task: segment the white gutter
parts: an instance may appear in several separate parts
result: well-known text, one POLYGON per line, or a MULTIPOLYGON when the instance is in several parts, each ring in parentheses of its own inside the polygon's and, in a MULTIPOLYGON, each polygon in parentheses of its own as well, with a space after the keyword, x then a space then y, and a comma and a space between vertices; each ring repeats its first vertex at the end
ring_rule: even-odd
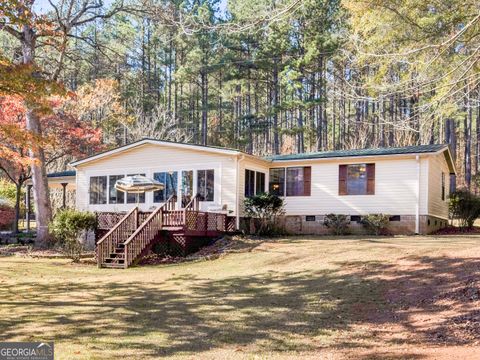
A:
POLYGON ((415 233, 418 234, 420 233, 420 159, 419 155, 416 155, 415 160, 416 158, 417 168, 417 177, 416 202, 415 225, 415 233))
POLYGON ((240 162, 244 160, 245 156, 245 155, 242 154, 239 160, 238 156, 234 159, 236 159, 236 229, 239 230, 240 226, 240 196, 240 192, 239 194, 240 189, 239 182, 240 166, 240 162))

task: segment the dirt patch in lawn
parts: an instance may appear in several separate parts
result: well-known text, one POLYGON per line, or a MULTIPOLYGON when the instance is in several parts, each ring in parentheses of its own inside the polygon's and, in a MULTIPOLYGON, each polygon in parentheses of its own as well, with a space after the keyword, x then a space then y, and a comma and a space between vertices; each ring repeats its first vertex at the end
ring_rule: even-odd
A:
MULTIPOLYGON (((24 257, 60 259, 67 258, 64 254, 53 249, 44 249, 26 245, 6 245, 4 246, 0 246, 0 256, 20 256, 24 257)), ((92 251, 86 252, 81 255, 81 258, 86 260, 89 259, 93 259, 96 254, 92 251)))
POLYGON ((375 301, 357 305, 356 309, 359 314, 365 314, 362 320, 364 327, 384 343, 401 345, 403 350, 395 350, 390 353, 381 349, 360 351, 369 359, 383 358, 404 359, 428 358, 443 359, 463 358, 467 359, 480 358, 480 350, 476 347, 480 346, 480 258, 460 257, 455 256, 455 251, 445 251, 441 257, 412 255, 400 258, 394 263, 373 262, 369 263, 345 262, 343 266, 350 275, 375 280, 378 287, 382 288, 384 306, 377 306, 375 301), (426 346, 434 346, 430 352, 421 349, 426 346))

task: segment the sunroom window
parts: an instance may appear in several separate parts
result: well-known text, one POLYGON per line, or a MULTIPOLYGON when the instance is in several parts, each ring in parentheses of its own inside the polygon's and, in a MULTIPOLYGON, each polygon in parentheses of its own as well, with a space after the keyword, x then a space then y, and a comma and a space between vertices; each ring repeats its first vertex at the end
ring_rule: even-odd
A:
POLYGON ((213 168, 208 170, 197 170, 197 191, 200 201, 214 201, 214 172, 213 168))
POLYGON ((117 180, 124 178, 124 175, 110 175, 109 178, 109 203, 112 204, 123 204, 125 203, 125 199, 124 192, 115 190, 115 184, 117 180))
POLYGON ((163 190, 155 191, 153 197, 154 195, 154 203, 158 203, 167 201, 171 196, 177 194, 178 176, 178 172, 174 171, 168 172, 158 172, 154 173, 154 179, 165 185, 163 190))
POLYGON ((107 204, 107 176, 94 176, 90 178, 90 184, 89 189, 90 197, 89 195, 90 204, 94 205, 101 204, 107 204))
MULTIPOLYGON (((127 193, 127 203, 130 204, 136 204, 138 199, 138 203, 145 203, 145 193, 135 194, 133 194, 127 193)), ((137 175, 146 176, 144 173, 142 174, 129 174, 126 176, 133 176, 137 175)))

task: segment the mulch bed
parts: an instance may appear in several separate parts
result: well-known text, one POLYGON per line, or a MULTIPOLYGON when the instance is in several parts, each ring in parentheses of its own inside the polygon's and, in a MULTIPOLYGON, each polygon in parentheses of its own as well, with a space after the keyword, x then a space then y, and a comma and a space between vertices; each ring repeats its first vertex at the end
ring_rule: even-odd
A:
POLYGON ((217 259, 229 253, 237 252, 250 251, 264 241, 260 238, 256 239, 251 237, 245 238, 238 236, 224 236, 211 244, 202 248, 196 252, 185 257, 179 256, 161 255, 151 254, 146 256, 140 261, 139 265, 173 264, 178 263, 194 261, 201 261, 217 259))
POLYGON ((470 229, 462 229, 458 227, 452 226, 448 226, 435 232, 434 235, 463 235, 480 234, 480 227, 476 226, 475 226, 470 229))

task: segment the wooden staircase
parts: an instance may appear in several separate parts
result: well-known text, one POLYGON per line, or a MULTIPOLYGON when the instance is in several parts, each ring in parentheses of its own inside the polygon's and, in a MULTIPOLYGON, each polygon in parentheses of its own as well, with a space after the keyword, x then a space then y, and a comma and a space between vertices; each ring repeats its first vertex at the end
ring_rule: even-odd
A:
POLYGON ((134 208, 116 223, 97 243, 97 263, 99 267, 110 268, 127 268, 137 262, 150 251, 153 244, 160 241, 170 241, 176 244, 181 248, 184 256, 189 249, 198 247, 199 241, 194 240, 203 237, 212 237, 217 236, 227 231, 227 216, 223 214, 209 213, 199 211, 199 196, 194 196, 185 208, 176 210, 175 206, 177 201, 176 196, 171 196, 164 204, 153 211, 145 218, 146 213, 140 213, 138 207, 134 208))

